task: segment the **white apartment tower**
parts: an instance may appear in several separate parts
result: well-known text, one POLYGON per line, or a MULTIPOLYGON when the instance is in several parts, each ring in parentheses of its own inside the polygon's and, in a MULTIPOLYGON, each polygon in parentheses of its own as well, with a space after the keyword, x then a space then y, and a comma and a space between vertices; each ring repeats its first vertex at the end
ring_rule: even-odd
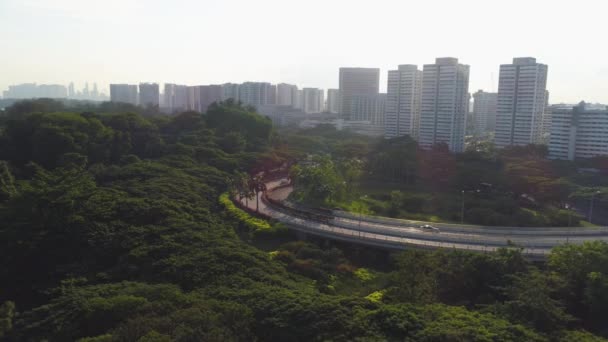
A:
POLYGON ((277 105, 290 106, 295 107, 297 102, 298 90, 298 86, 284 83, 277 84, 277 105))
POLYGON ((250 105, 256 107, 269 104, 272 100, 272 87, 270 83, 260 82, 245 82, 238 87, 238 98, 242 103, 246 105, 250 105))
POLYGON ((339 103, 340 99, 339 94, 339 90, 337 89, 328 89, 327 92, 327 112, 334 114, 335 114, 339 113, 339 103))
POLYGON ((458 64, 458 58, 437 58, 435 64, 424 64, 422 84, 419 137, 419 144, 423 147, 430 147, 438 143, 446 143, 452 152, 463 152, 466 121, 466 116, 468 112, 469 100, 468 88, 469 84, 469 65, 458 64))
POLYGON ((549 147, 549 158, 554 159, 574 160, 584 158, 589 158, 608 155, 608 109, 592 109, 582 101, 579 105, 573 108, 566 108, 557 106, 553 106, 551 111, 552 115, 552 120, 549 147))
POLYGON ((422 71, 415 65, 399 65, 398 70, 392 70, 388 72, 388 77, 386 101, 386 108, 384 121, 386 138, 393 138, 401 136, 408 135, 416 139, 418 135, 420 119, 420 107, 421 95, 422 71))
POLYGON ((478 135, 482 135, 495 130, 496 121, 497 99, 497 93, 485 92, 480 90, 473 94, 474 103, 473 106, 474 133, 478 135))
POLYGON ((500 65, 500 72, 497 107, 495 143, 497 147, 502 148, 513 145, 523 145, 540 143, 542 136, 543 116, 545 112, 546 100, 546 89, 548 70, 547 65, 537 63, 535 58, 513 58, 513 64, 500 65))
POLYGON ((302 103, 302 108, 305 113, 319 113, 323 111, 324 95, 323 90, 316 88, 302 88, 302 95, 303 96, 302 103))

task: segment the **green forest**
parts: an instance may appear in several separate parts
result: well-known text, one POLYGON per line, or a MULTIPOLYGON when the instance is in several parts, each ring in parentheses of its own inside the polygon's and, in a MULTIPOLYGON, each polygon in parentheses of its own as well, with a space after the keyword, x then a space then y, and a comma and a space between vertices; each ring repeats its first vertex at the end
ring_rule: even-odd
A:
MULTIPOLYGON (((276 131, 269 120, 257 114, 254 109, 229 101, 212 105, 206 113, 187 112, 173 117, 146 112, 140 108, 113 104, 72 106, 49 100, 17 102, 0 115, 0 340, 13 341, 147 342, 178 341, 603 341, 608 334, 608 244, 601 242, 556 247, 546 263, 538 264, 525 260, 516 246, 489 255, 452 251, 388 251, 296 235, 278 222, 268 222, 241 211, 226 196, 242 178, 296 160, 303 160, 313 150, 331 171, 318 177, 336 177, 323 192, 301 185, 298 192, 314 203, 348 203, 348 193, 357 193, 369 183, 389 176, 404 197, 393 209, 396 217, 410 210, 406 190, 422 185, 425 174, 407 166, 390 168, 391 156, 371 163, 368 156, 373 149, 390 150, 364 138, 319 127, 318 137, 308 132, 276 131)), ((584 180, 565 177, 578 187, 564 192, 585 195, 584 180)), ((383 198, 371 197, 362 202, 380 212, 383 198)), ((462 159, 487 153, 483 151, 444 161, 456 166, 462 159)), ((440 178, 437 187, 454 188, 454 180, 440 178)), ((304 166, 291 169, 297 181, 306 170, 304 166)), ((556 197, 542 200, 557 208, 556 197)), ((523 154, 540 163, 532 150, 523 154)), ((517 161, 505 169, 516 174, 517 161)), ((412 144, 398 139, 384 144, 412 144)), ((469 177, 479 183, 479 176, 456 174, 460 177, 469 177)), ((487 163, 491 156, 471 162, 487 163)), ((548 191, 540 187, 535 196, 548 191)))

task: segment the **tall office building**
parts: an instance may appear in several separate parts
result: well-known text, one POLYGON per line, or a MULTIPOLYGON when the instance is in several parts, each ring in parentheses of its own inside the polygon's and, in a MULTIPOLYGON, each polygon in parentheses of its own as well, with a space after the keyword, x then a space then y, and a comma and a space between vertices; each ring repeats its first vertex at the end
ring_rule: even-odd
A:
POLYGON ((132 104, 137 106, 138 100, 138 89, 137 85, 119 84, 110 84, 110 102, 119 102, 132 104))
POLYGON ((298 86, 284 83, 277 84, 277 104, 284 106, 291 106, 295 107, 297 101, 298 91, 298 86))
POLYGON ((546 87, 548 71, 548 65, 537 63, 535 58, 513 58, 513 64, 500 65, 500 73, 497 106, 495 145, 500 148, 513 145, 523 145, 540 143, 542 139, 542 122, 546 104, 546 87))
POLYGON ((495 130, 496 121, 497 99, 497 93, 484 92, 483 90, 480 90, 473 94, 474 102, 473 107, 474 133, 478 135, 482 135, 495 130))
POLYGON ((328 89, 327 92, 327 98, 326 111, 330 113, 335 114, 339 113, 339 103, 340 99, 339 94, 339 90, 337 89, 328 89))
POLYGON ((71 81, 68 87, 68 98, 74 98, 76 97, 76 93, 74 83, 72 82, 71 81))
POLYGON ((419 129, 422 73, 416 65, 400 65, 397 70, 392 70, 388 72, 386 110, 384 122, 385 126, 385 138, 392 138, 407 135, 417 139, 419 129))
POLYGON ((376 68, 339 68, 339 88, 341 101, 340 102, 340 116, 345 119, 350 119, 351 115, 352 96, 379 95, 379 85, 380 69, 376 68))
POLYGON ((608 156, 608 108, 593 108, 582 102, 574 108, 566 108, 562 106, 551 106, 552 120, 549 147, 549 158, 554 159, 563 159, 572 160, 584 158, 590 158, 598 156, 608 156))
POLYGON ((469 65, 458 64, 458 58, 437 58, 435 64, 424 65, 423 71, 419 137, 420 146, 429 147, 438 143, 446 143, 452 152, 463 152, 466 121, 469 103, 468 99, 469 73, 469 65))
POLYGON ((144 107, 152 106, 153 107, 158 107, 160 98, 159 87, 158 83, 139 83, 139 104, 144 107))
POLYGON ((324 98, 324 94, 322 89, 314 88, 302 88, 302 108, 305 113, 319 113, 323 111, 324 98))
POLYGON ((269 102, 272 98, 270 94, 272 92, 272 88, 270 83, 260 82, 245 82, 238 87, 238 93, 239 101, 246 105, 250 105, 255 107, 269 104, 269 102))

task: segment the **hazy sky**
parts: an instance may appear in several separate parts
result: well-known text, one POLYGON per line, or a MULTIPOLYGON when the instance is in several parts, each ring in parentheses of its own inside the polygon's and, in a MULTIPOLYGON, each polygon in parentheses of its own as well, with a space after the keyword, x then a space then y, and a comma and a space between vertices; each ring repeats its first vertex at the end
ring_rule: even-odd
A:
POLYGON ((249 81, 287 82, 310 87, 332 88, 338 86, 338 67, 343 66, 378 67, 382 69, 381 88, 386 89, 386 72, 400 64, 422 64, 434 62, 435 57, 452 56, 471 66, 470 90, 497 90, 499 64, 510 62, 514 56, 532 56, 549 65, 549 86, 552 102, 573 102, 581 100, 608 103, 608 32, 606 16, 608 5, 607 0, 365 0, 120 0, 0 0, 0 91, 10 84, 29 82, 66 84, 73 80, 79 89, 85 81, 96 82, 105 90, 108 83, 134 83, 145 81, 182 83, 191 85, 249 81))

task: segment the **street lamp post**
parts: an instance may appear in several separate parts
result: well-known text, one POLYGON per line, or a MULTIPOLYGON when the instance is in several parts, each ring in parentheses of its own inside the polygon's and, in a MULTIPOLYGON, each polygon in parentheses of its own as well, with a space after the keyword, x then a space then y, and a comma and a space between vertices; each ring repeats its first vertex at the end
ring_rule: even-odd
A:
POLYGON ((591 200, 589 212, 589 218, 588 216, 589 223, 592 223, 593 208, 594 204, 594 199, 596 195, 600 194, 600 191, 597 191, 593 193, 591 197, 591 200))
POLYGON ((462 196, 461 201, 461 224, 464 224, 464 215, 465 207, 464 198, 465 192, 463 189, 461 192, 462 196))

